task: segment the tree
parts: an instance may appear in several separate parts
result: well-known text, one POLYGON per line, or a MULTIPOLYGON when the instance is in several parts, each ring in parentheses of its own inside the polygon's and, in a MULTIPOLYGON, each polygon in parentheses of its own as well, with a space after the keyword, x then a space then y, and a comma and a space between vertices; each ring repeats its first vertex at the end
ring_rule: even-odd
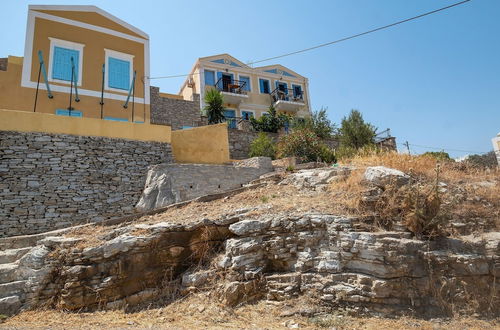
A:
POLYGON ((252 127, 255 131, 264 132, 276 133, 290 121, 290 117, 284 114, 278 114, 275 108, 271 105, 269 109, 267 114, 262 116, 258 119, 251 117, 250 120, 252 127))
POLYGON ((221 123, 225 121, 224 110, 225 112, 224 106, 223 108, 224 100, 223 95, 217 89, 211 89, 206 92, 204 99, 206 105, 204 109, 207 115, 209 124, 214 124, 221 123))
POLYGON ((366 145, 373 144, 375 135, 376 128, 369 123, 366 123, 363 118, 361 113, 358 110, 352 109, 348 117, 344 117, 342 120, 340 130, 340 142, 342 146, 346 148, 350 148, 359 149, 366 145))
POLYGON ((494 151, 490 151, 490 152, 483 154, 477 154, 471 155, 464 161, 474 166, 481 168, 495 168, 499 165, 497 161, 496 155, 494 151))
POLYGON ((449 154, 443 151, 439 151, 441 152, 426 152, 421 155, 422 156, 430 157, 434 158, 439 161, 454 161, 449 155, 449 154))
POLYGON ((268 137, 266 133, 260 132, 257 138, 251 142, 250 147, 249 157, 259 157, 261 156, 266 157, 270 157, 271 159, 275 159, 275 147, 272 139, 268 137))
POLYGON ((296 119, 294 124, 294 128, 299 129, 307 128, 311 130, 316 133, 319 138, 324 139, 330 138, 335 135, 337 130, 336 125, 329 120, 327 116, 327 109, 322 108, 318 111, 314 111, 311 116, 303 119, 296 119))

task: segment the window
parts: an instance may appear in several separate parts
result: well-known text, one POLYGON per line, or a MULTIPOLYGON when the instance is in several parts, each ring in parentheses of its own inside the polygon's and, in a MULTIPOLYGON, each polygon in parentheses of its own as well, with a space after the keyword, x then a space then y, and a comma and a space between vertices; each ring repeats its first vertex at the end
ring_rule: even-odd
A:
POLYGON ((260 93, 265 94, 269 94, 270 92, 270 84, 269 80, 265 79, 259 79, 260 93))
POLYGON ((242 90, 250 92, 251 91, 250 78, 246 76, 239 76, 239 80, 243 83, 242 84, 244 83, 242 90))
POLYGON ((128 120, 129 119, 125 118, 112 117, 107 116, 103 118, 106 120, 115 121, 128 122, 128 120))
POLYGON ((297 85, 293 84, 292 87, 293 91, 293 95, 294 99, 303 99, 303 97, 302 90, 300 85, 297 85))
POLYGON ((214 86, 215 84, 215 75, 214 71, 206 70, 204 71, 205 77, 205 85, 214 86))
POLYGON ((250 120, 250 118, 254 117, 254 112, 252 111, 246 110, 242 110, 241 112, 241 116, 243 120, 250 120))
POLYGON ((110 90, 114 90, 122 92, 129 90, 133 74, 133 55, 126 54, 111 50, 105 49, 106 70, 105 71, 105 83, 106 89, 110 90))
POLYGON ((71 84, 72 74, 74 67, 74 81, 76 81, 79 86, 81 84, 83 53, 84 45, 54 38, 50 38, 50 56, 48 73, 49 75, 48 80, 67 84, 71 84))
POLYGON ((56 109, 56 115, 64 116, 77 117, 83 117, 83 115, 81 111, 74 110, 60 109, 56 109))

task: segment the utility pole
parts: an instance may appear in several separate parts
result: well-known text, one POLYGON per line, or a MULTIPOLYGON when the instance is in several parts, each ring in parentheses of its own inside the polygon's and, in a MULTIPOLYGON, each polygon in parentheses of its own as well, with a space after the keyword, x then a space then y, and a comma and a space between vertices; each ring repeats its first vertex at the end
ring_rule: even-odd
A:
POLYGON ((411 154, 408 141, 407 140, 404 144, 406 147, 408 151, 408 154, 411 155, 411 154))

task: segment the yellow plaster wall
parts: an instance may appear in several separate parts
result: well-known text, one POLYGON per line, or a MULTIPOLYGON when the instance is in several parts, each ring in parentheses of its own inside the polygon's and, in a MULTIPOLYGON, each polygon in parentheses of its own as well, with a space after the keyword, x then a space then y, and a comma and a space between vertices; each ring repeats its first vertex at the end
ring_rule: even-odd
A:
POLYGON ((69 19, 89 24, 106 28, 117 31, 137 37, 144 38, 144 37, 125 27, 95 12, 91 12, 59 10, 36 10, 36 11, 69 19))
POLYGON ((41 132, 59 134, 66 134, 86 136, 94 136, 135 140, 144 141, 151 141, 169 143, 171 142, 171 126, 144 124, 137 124, 125 122, 120 122, 89 118, 80 118, 60 116, 48 114, 0 109, 0 131, 41 132))
POLYGON ((175 161, 179 163, 194 163, 217 164, 223 164, 230 161, 229 154, 229 147, 227 127, 226 122, 221 124, 212 125, 182 130, 172 131, 172 149, 175 161))
MULTIPOLYGON (((7 71, 0 71, 0 109, 11 109, 33 112, 36 89, 21 87, 22 58, 9 56, 7 71)), ((67 109, 69 102, 69 94, 65 93, 51 91, 55 98, 49 99, 47 96, 47 91, 40 89, 38 95, 36 113, 42 113, 55 114, 56 109, 67 109)), ((83 117, 100 118, 100 98, 90 96, 80 95, 80 102, 76 103, 73 98, 72 107, 76 110, 83 111, 83 117)), ((132 104, 130 103, 128 109, 123 108, 124 101, 109 99, 104 99, 105 103, 103 109, 103 116, 122 118, 131 120, 132 114, 132 104)), ((143 121, 149 124, 150 112, 150 105, 136 102, 134 110, 134 121, 143 121)), ((42 79, 41 85, 44 84, 42 79)))
MULTIPOLYGON (((47 70, 51 68, 49 55, 50 53, 50 41, 49 37, 77 43, 84 44, 82 73, 80 89, 85 89, 100 92, 102 84, 102 66, 105 62, 105 49, 109 49, 127 54, 134 55, 133 64, 133 69, 137 71, 135 90, 135 97, 143 98, 144 94, 144 86, 140 78, 145 76, 144 67, 144 44, 134 41, 103 33, 40 18, 36 18, 34 32, 31 69, 31 81, 36 82, 39 68, 38 55, 38 51, 42 50, 47 70)), ((122 95, 126 96, 129 92, 124 90, 123 92, 111 91, 105 91, 108 93, 122 95)), ((70 83, 61 83, 51 82, 51 84, 69 86, 70 83)))

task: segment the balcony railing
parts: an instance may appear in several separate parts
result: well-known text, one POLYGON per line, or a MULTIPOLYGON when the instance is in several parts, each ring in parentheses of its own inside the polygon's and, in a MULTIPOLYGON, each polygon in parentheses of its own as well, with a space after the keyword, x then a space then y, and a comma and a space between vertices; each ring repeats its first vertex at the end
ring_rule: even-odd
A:
POLYGON ((222 77, 216 82, 215 86, 219 91, 237 94, 246 94, 246 90, 245 89, 246 85, 245 81, 230 79, 224 79, 224 77, 222 77))
POLYGON ((304 101, 303 92, 301 91, 285 90, 278 88, 275 89, 275 90, 271 92, 271 96, 273 100, 273 102, 284 101, 299 102, 303 103, 304 101))

